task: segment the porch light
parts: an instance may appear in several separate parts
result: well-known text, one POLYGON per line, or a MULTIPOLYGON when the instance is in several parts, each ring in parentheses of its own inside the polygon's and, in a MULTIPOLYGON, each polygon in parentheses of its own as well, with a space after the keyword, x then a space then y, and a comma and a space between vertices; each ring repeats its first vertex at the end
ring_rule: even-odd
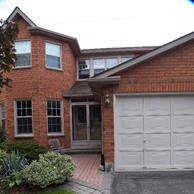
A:
POLYGON ((105 102, 106 104, 110 104, 111 100, 110 96, 111 95, 107 94, 105 96, 105 102))

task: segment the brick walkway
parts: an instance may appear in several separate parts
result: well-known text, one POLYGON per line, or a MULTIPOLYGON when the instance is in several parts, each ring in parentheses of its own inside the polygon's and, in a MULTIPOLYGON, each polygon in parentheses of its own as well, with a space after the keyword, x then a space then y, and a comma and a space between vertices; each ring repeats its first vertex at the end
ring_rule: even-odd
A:
POLYGON ((98 170, 101 160, 101 155, 99 154, 72 154, 71 156, 73 160, 77 166, 77 168, 74 173, 73 176, 73 178, 87 183, 95 185, 101 187, 103 183, 104 175, 104 173, 99 171, 98 170))

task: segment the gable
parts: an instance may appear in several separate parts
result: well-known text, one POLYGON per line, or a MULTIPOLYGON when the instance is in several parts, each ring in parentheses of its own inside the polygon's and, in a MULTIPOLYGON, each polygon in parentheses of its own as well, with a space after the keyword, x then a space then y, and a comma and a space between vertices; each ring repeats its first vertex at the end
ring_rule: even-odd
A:
POLYGON ((23 21, 24 20, 28 23, 30 27, 36 27, 36 24, 29 18, 28 18, 17 6, 7 19, 7 21, 11 21, 16 22, 17 19, 21 17, 22 19, 23 17, 23 21))
POLYGON ((173 49, 167 52, 153 58, 146 62, 143 62, 139 64, 133 66, 120 74, 122 79, 139 80, 164 80, 175 79, 173 80, 180 79, 190 79, 194 77, 194 40, 191 40, 191 41, 173 49))

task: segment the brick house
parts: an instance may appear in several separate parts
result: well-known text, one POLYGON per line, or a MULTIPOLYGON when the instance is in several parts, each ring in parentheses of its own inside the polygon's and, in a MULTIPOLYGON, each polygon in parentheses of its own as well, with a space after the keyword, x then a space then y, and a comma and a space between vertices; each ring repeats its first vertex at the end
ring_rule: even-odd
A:
POLYGON ((77 39, 38 27, 17 7, 7 19, 17 23, 19 27, 19 35, 15 45, 17 52, 18 60, 15 67, 8 76, 12 79, 12 88, 4 88, 0 97, 0 124, 5 125, 6 133, 8 141, 29 140, 48 146, 48 140, 56 138, 68 148, 75 151, 88 150, 101 150, 104 155, 106 167, 113 164, 115 171, 124 171, 148 169, 167 169, 172 168, 181 169, 194 167, 194 86, 193 80, 194 74, 194 32, 160 47, 135 47, 80 50, 77 39))

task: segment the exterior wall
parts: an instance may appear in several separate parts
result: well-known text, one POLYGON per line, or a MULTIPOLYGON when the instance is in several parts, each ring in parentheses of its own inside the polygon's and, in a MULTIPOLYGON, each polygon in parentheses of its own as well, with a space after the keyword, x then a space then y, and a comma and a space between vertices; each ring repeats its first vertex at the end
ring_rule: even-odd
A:
POLYGON ((16 22, 18 25, 20 30, 19 32, 18 39, 31 39, 31 61, 32 67, 26 68, 17 69, 13 69, 8 75, 12 80, 11 84, 12 88, 4 88, 2 93, 0 96, 0 101, 4 101, 5 120, 5 124, 7 139, 9 142, 12 141, 22 140, 33 141, 48 146, 48 139, 54 137, 48 137, 47 132, 47 114, 46 103, 48 98, 57 99, 62 99, 64 107, 63 106, 64 116, 64 130, 65 136, 57 137, 66 147, 70 147, 70 129, 69 116, 70 112, 69 107, 69 100, 63 98, 61 92, 63 90, 70 89, 76 80, 76 62, 75 57, 69 45, 64 42, 51 39, 50 38, 36 35, 31 35, 27 29, 28 24, 22 19, 20 17, 16 22), (14 125, 14 99, 21 99, 27 98, 31 98, 32 102, 33 118, 32 116, 33 123, 33 127, 34 137, 30 138, 15 138, 14 125), (45 41, 50 41, 61 44, 62 48, 62 66, 63 71, 57 70, 53 70, 46 68, 45 41))
POLYGON ((194 40, 180 47, 168 52, 161 55, 147 62, 141 64, 126 71, 121 74, 121 80, 119 85, 115 86, 108 86, 103 88, 103 96, 108 93, 111 97, 112 100, 110 104, 103 104, 103 121, 104 147, 105 163, 114 162, 114 129, 113 96, 114 93, 136 93, 147 92, 145 93, 154 92, 189 92, 194 91, 194 40))

